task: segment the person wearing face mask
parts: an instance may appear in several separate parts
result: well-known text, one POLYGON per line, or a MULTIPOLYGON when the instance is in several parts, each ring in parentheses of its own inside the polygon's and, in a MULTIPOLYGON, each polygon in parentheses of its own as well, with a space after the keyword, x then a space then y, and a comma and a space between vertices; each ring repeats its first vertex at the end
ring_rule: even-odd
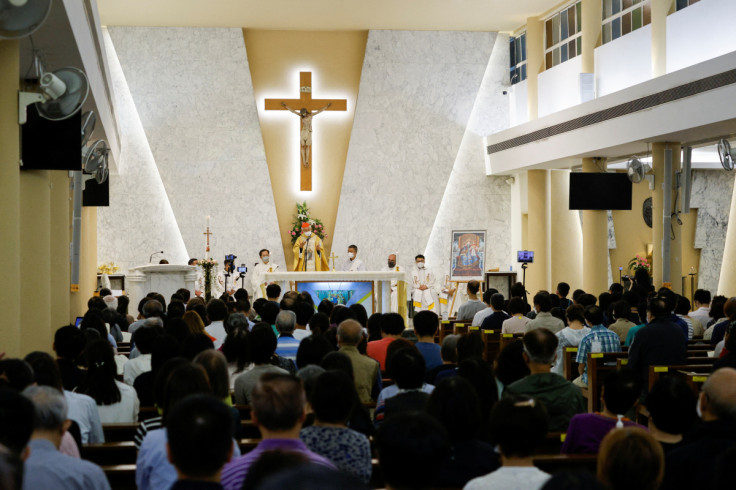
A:
POLYGON ((301 228, 301 234, 296 240, 293 247, 294 261, 294 271, 329 271, 329 267, 326 255, 321 238, 313 233, 312 226, 309 222, 303 222, 301 228))
MULTIPOLYGON (((395 280, 391 280, 390 287, 390 313, 399 313, 399 304, 406 304, 406 294, 405 283, 402 282, 401 289, 399 286, 399 281, 395 280), (402 295, 402 299, 398 297, 402 295)), ((387 264, 388 265, 381 270, 385 272, 403 272, 405 269, 397 264, 397 252, 393 252, 388 257, 387 264)))
POLYGON ((349 245, 347 252, 347 257, 342 263, 340 269, 342 271, 351 271, 349 272, 365 271, 365 266, 362 260, 357 258, 358 249, 356 245, 349 245))
POLYGON ((266 298, 266 287, 274 283, 270 282, 264 281, 263 275, 268 272, 276 272, 279 266, 270 262, 270 251, 267 249, 262 249, 259 253, 260 260, 253 268, 251 279, 251 285, 254 299, 266 298))
POLYGON ((435 296, 434 291, 436 279, 432 271, 426 268, 425 263, 425 258, 422 254, 415 256, 415 266, 412 272, 412 301, 415 313, 420 311, 427 310, 434 311, 436 307, 435 296))

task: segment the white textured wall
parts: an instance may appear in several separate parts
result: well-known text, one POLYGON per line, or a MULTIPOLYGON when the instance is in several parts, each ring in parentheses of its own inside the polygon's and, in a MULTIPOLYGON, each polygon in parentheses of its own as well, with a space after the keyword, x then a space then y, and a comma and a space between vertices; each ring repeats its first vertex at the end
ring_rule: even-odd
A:
MULTIPOLYGON (((694 170, 693 175, 691 202, 691 208, 697 208, 697 217, 695 237, 695 248, 701 249, 698 276, 698 288, 707 289, 714 294, 718 291, 718 287, 724 251, 730 208, 734 185, 734 179, 733 175, 722 170, 694 170)), ((683 270, 683 274, 690 272, 683 270)))
MULTIPOLYGON (((377 269, 384 266, 387 255, 392 251, 400 252, 399 263, 409 265, 416 254, 424 252, 452 169, 496 39, 496 33, 379 31, 371 31, 368 37, 355 116, 336 223, 333 250, 345 250, 349 243, 357 244, 368 268, 377 269)), ((482 144, 478 141, 478 157, 483 163, 482 144)), ((508 122, 508 108, 503 108, 503 121, 508 122)), ((481 166, 477 179, 485 179, 481 166)), ((449 243, 449 236, 440 238, 449 243)))
MULTIPOLYGON (((205 252, 205 216, 211 215, 212 247, 211 255, 221 261, 227 252, 238 255, 237 262, 252 266, 260 248, 270 248, 274 261, 284 266, 283 254, 246 52, 241 29, 201 28, 109 27, 109 32, 142 124, 188 254, 193 257, 203 257, 205 252)), ((123 239, 122 249, 138 246, 134 240, 123 239)), ((130 212, 129 206, 112 210, 117 213, 130 212)), ((139 209, 145 209, 145 202, 138 202, 139 209)))
POLYGON ((110 175, 110 207, 100 207, 97 212, 98 222, 98 263, 115 262, 124 272, 127 268, 147 263, 150 253, 164 249, 171 263, 186 263, 187 251, 151 151, 133 100, 107 31, 103 34, 114 94, 114 99, 121 137, 121 161, 117 164, 123 173, 110 175))
POLYGON ((507 128, 509 105, 503 91, 508 84, 509 44, 507 35, 498 35, 479 90, 435 220, 425 252, 427 261, 439 275, 450 274, 451 230, 487 230, 486 267, 498 267, 507 271, 515 262, 511 249, 511 187, 506 182, 509 176, 485 176, 485 166, 483 137, 507 128))

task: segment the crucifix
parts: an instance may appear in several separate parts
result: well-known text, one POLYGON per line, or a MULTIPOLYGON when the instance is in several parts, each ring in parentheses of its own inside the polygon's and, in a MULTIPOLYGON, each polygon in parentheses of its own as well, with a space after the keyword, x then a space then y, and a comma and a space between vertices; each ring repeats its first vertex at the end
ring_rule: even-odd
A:
POLYGON ((212 234, 209 227, 210 216, 207 216, 207 223, 206 232, 202 233, 206 236, 206 254, 205 258, 209 258, 210 246, 210 237, 212 234))
POLYGON ((312 191, 312 117, 326 110, 335 111, 347 111, 347 99, 312 99, 311 72, 300 72, 300 99, 265 99, 265 110, 287 110, 300 117, 300 150, 301 170, 300 191, 312 191))

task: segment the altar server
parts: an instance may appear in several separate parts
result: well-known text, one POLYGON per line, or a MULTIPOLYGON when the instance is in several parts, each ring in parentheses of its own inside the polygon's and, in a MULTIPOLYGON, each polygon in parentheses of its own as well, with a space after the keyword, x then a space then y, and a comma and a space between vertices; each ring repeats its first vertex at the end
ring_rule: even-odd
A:
POLYGON ((427 310, 434 311, 436 306, 434 290, 436 279, 432 271, 425 267, 425 258, 422 254, 415 256, 415 266, 412 271, 412 300, 415 313, 420 311, 427 310))
POLYGON ((263 249, 259 251, 260 260, 253 269, 251 275, 251 286, 254 300, 267 297, 266 292, 266 287, 274 283, 265 281, 263 277, 266 272, 276 272, 279 266, 270 262, 270 251, 267 249, 263 249))
POLYGON ((341 271, 348 271, 352 272, 361 271, 365 271, 365 266, 362 260, 357 258, 358 249, 356 245, 349 245, 347 253, 347 258, 342 262, 341 267, 341 271))

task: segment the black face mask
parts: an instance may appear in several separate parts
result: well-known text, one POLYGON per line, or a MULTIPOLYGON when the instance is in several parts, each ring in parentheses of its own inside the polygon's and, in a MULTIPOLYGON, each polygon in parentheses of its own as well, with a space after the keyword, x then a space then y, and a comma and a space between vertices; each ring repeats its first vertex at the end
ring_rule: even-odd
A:
POLYGON ((391 268, 395 267, 396 264, 395 261, 388 261, 388 267, 391 268))

